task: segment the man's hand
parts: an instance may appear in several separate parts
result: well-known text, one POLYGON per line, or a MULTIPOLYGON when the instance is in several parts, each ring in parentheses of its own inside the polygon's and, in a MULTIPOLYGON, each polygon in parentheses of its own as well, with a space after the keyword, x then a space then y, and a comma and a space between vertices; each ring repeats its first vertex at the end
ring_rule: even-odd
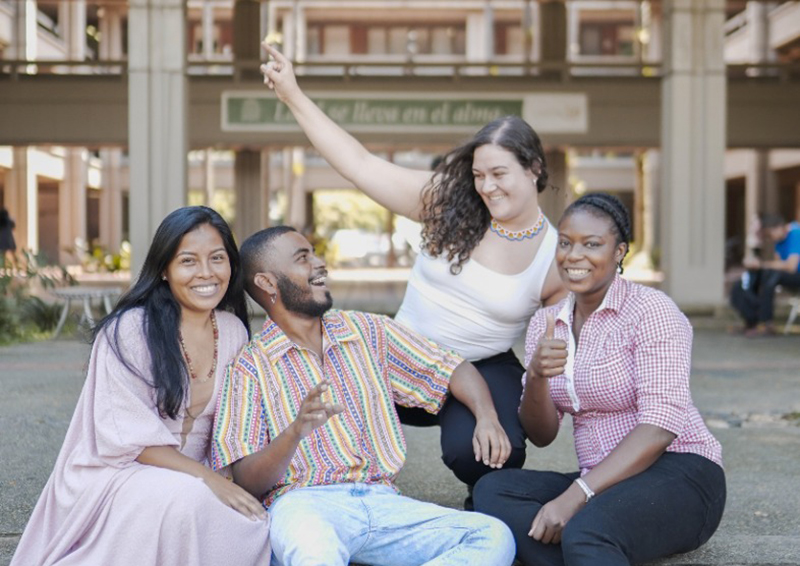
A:
POLYGON ((274 90, 279 100, 286 102, 294 95, 301 92, 297 84, 296 79, 291 62, 279 51, 274 47, 263 41, 262 46, 274 60, 260 66, 261 73, 264 75, 264 82, 270 89, 274 90))
POLYGON ((567 342, 554 338, 555 322, 552 312, 546 313, 546 327, 544 335, 540 339, 528 367, 528 377, 547 378, 555 377, 564 373, 568 355, 567 348, 567 342))
POLYGON ((333 416, 342 412, 343 408, 341 405, 323 401, 322 397, 329 387, 329 381, 323 381, 310 390, 308 394, 303 401, 297 416, 290 426, 293 428, 298 440, 302 439, 309 435, 312 431, 321 426, 333 416))
POLYGON ((473 445, 476 461, 481 461, 486 465, 492 468, 501 468, 510 456, 511 450, 511 444, 504 430, 500 424, 496 416, 494 418, 486 417, 477 419, 476 425, 473 436, 473 445))

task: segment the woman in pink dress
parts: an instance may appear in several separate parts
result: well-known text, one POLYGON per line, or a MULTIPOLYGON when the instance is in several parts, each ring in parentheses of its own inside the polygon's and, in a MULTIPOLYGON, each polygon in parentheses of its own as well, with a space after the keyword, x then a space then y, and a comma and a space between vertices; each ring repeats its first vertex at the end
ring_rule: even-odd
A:
POLYGON ((247 315, 238 252, 229 227, 219 214, 208 207, 181 207, 166 217, 157 230, 137 281, 95 330, 87 378, 53 472, 28 523, 12 561, 12 566, 57 565, 165 565, 268 564, 270 559, 268 517, 258 501, 238 486, 211 471, 206 465, 218 389, 226 364, 248 339, 247 315))

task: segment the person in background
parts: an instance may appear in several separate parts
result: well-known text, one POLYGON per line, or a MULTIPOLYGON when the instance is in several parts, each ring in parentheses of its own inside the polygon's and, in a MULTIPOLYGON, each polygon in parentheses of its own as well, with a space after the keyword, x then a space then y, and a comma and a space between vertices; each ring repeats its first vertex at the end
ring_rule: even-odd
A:
POLYGON ((13 233, 15 227, 15 223, 5 208, 0 208, 0 267, 10 266, 12 269, 16 267, 15 252, 16 254, 16 244, 13 233))
POLYGON ((690 397, 692 330, 688 320, 665 293, 620 278, 631 235, 629 213, 617 198, 604 194, 588 194, 568 206, 558 226, 557 264, 570 295, 556 306, 541 309, 532 319, 526 338, 527 376, 519 415, 530 440, 538 447, 547 446, 556 438, 564 413, 572 415, 575 445, 580 472, 564 473, 527 470, 500 470, 484 476, 474 487, 475 509, 505 520, 514 534, 519 560, 526 565, 608 566, 636 564, 695 549, 707 541, 720 523, 727 494, 719 442, 710 434, 690 397))
POLYGON ((477 424, 471 432, 474 458, 495 469, 509 456, 510 444, 500 425, 486 385, 473 366, 389 318, 364 312, 332 310, 325 262, 316 256, 308 240, 291 227, 277 226, 255 233, 242 244, 242 262, 248 293, 268 314, 263 328, 242 351, 226 375, 216 419, 212 447, 212 462, 218 471, 231 465, 234 480, 269 507, 274 562, 284 566, 307 565, 345 566, 351 561, 373 565, 401 566, 473 564, 507 566, 513 561, 514 543, 508 528, 493 517, 450 509, 399 495, 393 483, 405 460, 405 443, 394 403, 437 412, 450 392, 473 411, 477 424))
POLYGON ((761 232, 774 243, 776 258, 764 262, 754 257, 746 259, 743 264, 749 271, 749 276, 753 291, 757 297, 755 309, 755 323, 744 331, 745 336, 754 337, 774 335, 775 331, 773 323, 774 315, 774 299, 777 286, 795 290, 800 289, 800 223, 795 221, 787 223, 783 218, 777 215, 765 215, 761 221, 761 232))
POLYGON ((97 325, 86 380, 55 467, 32 514, 11 562, 13 566, 131 565, 195 566, 212 564, 269 565, 270 557, 267 513, 252 495, 207 467, 210 438, 219 385, 226 365, 248 339, 248 321, 238 253, 231 231, 220 215, 209 207, 184 207, 169 214, 158 227, 138 278, 109 315, 97 325))
MULTIPOLYGON (((554 267, 556 234, 539 207, 538 195, 548 186, 548 173, 542 142, 530 126, 518 116, 501 117, 484 126, 472 139, 445 155, 434 172, 401 167, 374 155, 327 116, 298 87, 290 62, 277 50, 265 43, 264 47, 275 60, 261 67, 268 85, 288 107, 314 146, 336 171, 388 210, 422 223, 422 247, 411 272, 406 293, 395 319, 474 364, 488 385, 501 422, 511 442, 512 452, 505 467, 521 468, 525 460, 525 437, 517 415, 521 393, 522 367, 511 349, 540 305, 555 303, 566 293, 554 267)), ((470 410, 453 397, 435 418, 414 410, 399 409, 404 424, 440 424, 443 462, 469 487, 492 469, 473 457, 471 433, 476 423, 470 410)), ((467 498, 464 508, 471 508, 471 498, 467 498)))

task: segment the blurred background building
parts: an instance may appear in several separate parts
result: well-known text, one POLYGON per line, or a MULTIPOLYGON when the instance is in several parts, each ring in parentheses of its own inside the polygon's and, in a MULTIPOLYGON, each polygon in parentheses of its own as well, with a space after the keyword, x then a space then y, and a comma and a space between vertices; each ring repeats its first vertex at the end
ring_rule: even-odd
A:
POLYGON ((266 36, 294 61, 301 84, 329 114, 377 152, 401 164, 422 168, 495 117, 516 112, 528 120, 544 140, 554 191, 545 194, 543 206, 553 222, 573 196, 593 191, 613 192, 629 205, 635 221, 635 264, 663 271, 663 286, 682 306, 721 304, 725 270, 742 262, 751 220, 764 211, 800 218, 800 3, 726 0, 0 0, 0 202, 17 222, 17 242, 63 264, 80 262, 81 250, 96 248, 115 254, 126 240, 132 244, 134 270, 158 223, 170 210, 185 204, 208 204, 223 212, 241 237, 274 222, 290 223, 319 241, 331 260, 346 265, 403 265, 413 249, 416 227, 360 197, 312 150, 286 110, 261 83, 258 66, 263 57, 259 41, 266 36))

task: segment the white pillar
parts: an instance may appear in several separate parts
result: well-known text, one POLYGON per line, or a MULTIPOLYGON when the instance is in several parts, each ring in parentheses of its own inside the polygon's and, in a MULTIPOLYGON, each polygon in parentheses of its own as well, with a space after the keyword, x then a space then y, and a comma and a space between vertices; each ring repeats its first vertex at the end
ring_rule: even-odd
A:
MULTIPOLYGON (((12 24, 12 42, 9 46, 5 58, 31 61, 37 59, 37 0, 18 0, 12 3, 15 8, 12 24)), ((34 72, 35 66, 29 65, 25 72, 34 72)))
POLYGON ((660 163, 660 152, 656 150, 647 150, 643 156, 642 171, 643 199, 642 222, 642 241, 639 246, 652 260, 654 251, 660 248, 660 241, 658 237, 660 233, 660 218, 656 211, 660 209, 659 205, 660 191, 659 183, 661 178, 660 163))
POLYGON ((60 7, 60 13, 63 19, 60 23, 67 50, 67 59, 77 61, 83 61, 86 57, 86 31, 87 23, 86 0, 62 0, 60 7))
POLYGON ((15 239, 18 249, 27 248, 38 252, 38 184, 34 168, 30 165, 30 158, 33 148, 27 147, 14 147, 12 168, 6 177, 7 183, 5 190, 5 206, 14 220, 16 225, 14 232, 15 239))
POLYGON ((120 175, 121 163, 121 149, 101 149, 100 154, 102 165, 102 188, 100 196, 100 242, 110 253, 119 251, 122 241, 122 188, 120 175))
POLYGON ((202 51, 203 57, 207 60, 211 59, 214 53, 214 5, 208 2, 203 4, 201 17, 203 50, 202 51))
POLYGON ((82 148, 66 148, 66 154, 64 160, 64 175, 59 187, 58 198, 59 220, 59 261, 63 264, 75 263, 79 258, 71 252, 78 240, 88 247, 86 228, 87 223, 86 206, 87 165, 86 160, 86 150, 82 148))
POLYGON ((122 59, 123 53, 122 30, 122 17, 120 9, 114 5, 104 5, 98 12, 100 37, 99 54, 101 60, 118 60, 122 59))
POLYGON ((129 0, 129 142, 130 164, 130 216, 132 255, 132 272, 137 273, 146 254, 152 236, 160 223, 168 213, 186 204, 187 184, 187 83, 185 75, 186 43, 186 29, 185 4, 183 0, 129 0))
POLYGON ((303 147, 294 147, 288 152, 291 157, 290 165, 290 183, 288 186, 288 198, 286 224, 290 225, 301 231, 304 230, 307 218, 305 182, 305 151, 303 147))
POLYGON ((726 79, 723 52, 725 0, 667 0, 663 3, 665 28, 664 75, 662 83, 662 123, 663 175, 661 200, 664 289, 680 306, 715 306, 723 303, 725 187, 723 165, 726 142, 726 79))

